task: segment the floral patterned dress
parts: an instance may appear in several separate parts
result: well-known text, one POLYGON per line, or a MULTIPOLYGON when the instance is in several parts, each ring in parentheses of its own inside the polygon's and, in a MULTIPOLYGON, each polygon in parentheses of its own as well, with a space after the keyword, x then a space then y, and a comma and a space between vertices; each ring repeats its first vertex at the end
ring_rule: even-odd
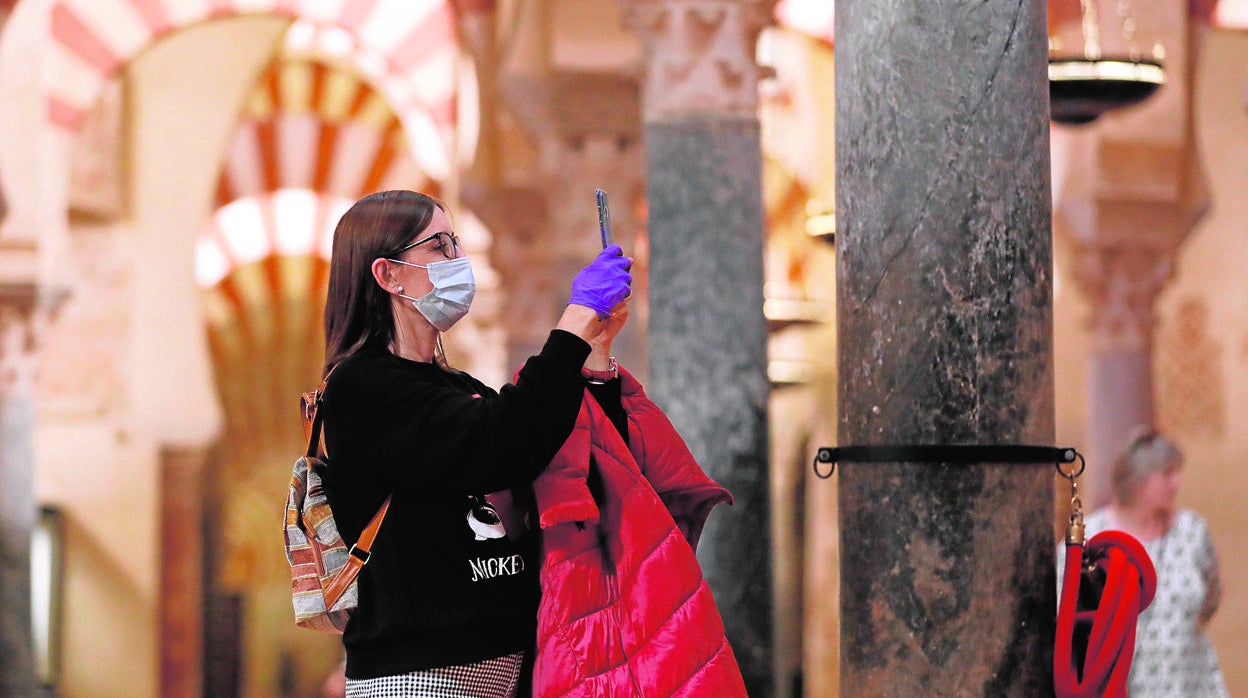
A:
MULTIPOLYGON (((1163 537, 1143 543, 1157 571, 1158 585, 1154 601, 1140 617, 1137 628, 1136 645, 1128 686, 1130 698, 1225 698, 1228 694, 1215 652, 1206 635, 1196 623, 1209 590, 1209 578, 1216 568, 1216 556, 1204 519, 1192 511, 1182 509, 1177 512, 1173 526, 1163 537)), ((1102 509, 1086 517, 1086 534, 1089 538, 1109 527, 1107 510, 1102 509)))

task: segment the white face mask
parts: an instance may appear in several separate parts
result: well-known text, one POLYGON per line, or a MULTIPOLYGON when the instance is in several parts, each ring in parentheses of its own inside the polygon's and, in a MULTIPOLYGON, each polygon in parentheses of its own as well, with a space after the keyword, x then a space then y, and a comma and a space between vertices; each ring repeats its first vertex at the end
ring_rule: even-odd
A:
POLYGON ((426 269, 434 289, 418 299, 398 293, 396 295, 412 302, 413 306, 439 331, 446 331, 467 314, 475 294, 476 285, 469 258, 465 256, 449 260, 433 262, 428 265, 421 265, 394 259, 388 260, 399 264, 426 269))

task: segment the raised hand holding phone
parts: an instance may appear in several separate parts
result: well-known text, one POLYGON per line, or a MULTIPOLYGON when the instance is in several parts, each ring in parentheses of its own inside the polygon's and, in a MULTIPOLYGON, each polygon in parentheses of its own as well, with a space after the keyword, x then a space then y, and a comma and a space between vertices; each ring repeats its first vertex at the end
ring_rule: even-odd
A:
POLYGON ((606 192, 599 187, 595 192, 602 247, 604 249, 613 242, 611 223, 608 198, 606 192))
POLYGON ((587 306, 595 310, 601 320, 610 317, 613 309, 631 294, 631 275, 629 271, 632 260, 624 256, 621 247, 612 242, 610 216, 606 194, 602 189, 596 189, 596 197, 603 250, 593 262, 579 273, 573 281, 570 303, 587 306))

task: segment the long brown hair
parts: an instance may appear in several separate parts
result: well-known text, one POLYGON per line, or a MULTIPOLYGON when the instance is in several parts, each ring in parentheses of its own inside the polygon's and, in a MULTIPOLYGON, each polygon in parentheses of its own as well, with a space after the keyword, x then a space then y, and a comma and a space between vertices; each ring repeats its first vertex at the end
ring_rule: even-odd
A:
POLYGON ((326 350, 325 372, 364 347, 387 348, 394 339, 395 329, 390 296, 373 278, 371 266, 374 259, 390 256, 413 239, 430 224, 435 208, 445 210, 442 204, 428 196, 413 191, 395 190, 370 194, 356 202, 343 214, 336 227, 333 239, 327 297, 324 317, 326 350))

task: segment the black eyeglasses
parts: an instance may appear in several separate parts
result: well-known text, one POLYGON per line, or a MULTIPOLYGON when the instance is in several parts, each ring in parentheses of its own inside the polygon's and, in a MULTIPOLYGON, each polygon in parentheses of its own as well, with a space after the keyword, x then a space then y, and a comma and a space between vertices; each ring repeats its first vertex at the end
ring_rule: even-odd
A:
POLYGON ((437 241, 435 249, 442 253, 445 258, 450 259, 456 258, 460 242, 457 236, 451 232, 439 232, 431 235, 408 244, 386 257, 397 257, 408 250, 423 244, 433 241, 437 241))

